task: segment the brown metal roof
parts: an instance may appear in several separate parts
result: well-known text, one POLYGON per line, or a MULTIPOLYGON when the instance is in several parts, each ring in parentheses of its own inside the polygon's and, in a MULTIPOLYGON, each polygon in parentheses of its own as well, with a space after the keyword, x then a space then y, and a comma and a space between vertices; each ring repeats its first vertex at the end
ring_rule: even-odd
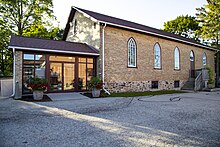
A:
POLYGON ((101 23, 105 23, 108 25, 110 25, 123 28, 141 32, 157 36, 163 38, 165 38, 193 45, 201 47, 212 50, 216 50, 212 48, 199 43, 191 39, 185 38, 181 36, 171 33, 167 32, 157 29, 140 24, 125 20, 109 16, 98 13, 83 9, 75 7, 72 7, 72 9, 69 16, 64 33, 63 38, 65 40, 67 36, 70 26, 69 27, 69 22, 72 22, 74 15, 76 11, 80 11, 94 18, 100 22, 101 23))
POLYGON ((34 38, 28 37, 18 36, 12 35, 9 44, 9 48, 14 48, 22 50, 32 50, 49 52, 68 53, 76 54, 91 55, 99 55, 99 51, 95 48, 85 43, 79 43, 73 42, 61 41, 45 39, 34 38))

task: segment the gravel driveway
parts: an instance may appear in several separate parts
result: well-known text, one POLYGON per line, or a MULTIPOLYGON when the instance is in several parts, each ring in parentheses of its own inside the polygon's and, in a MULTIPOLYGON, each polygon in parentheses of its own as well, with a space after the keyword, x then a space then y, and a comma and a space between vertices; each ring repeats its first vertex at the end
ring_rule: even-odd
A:
POLYGON ((220 92, 207 92, 191 93, 167 95, 124 98, 83 99, 46 102, 27 102, 10 99, 0 99, 0 146, 32 146, 45 146, 50 147, 59 146, 72 146, 76 147, 81 146, 101 147, 106 146, 110 147, 127 146, 180 146, 220 146, 220 92))

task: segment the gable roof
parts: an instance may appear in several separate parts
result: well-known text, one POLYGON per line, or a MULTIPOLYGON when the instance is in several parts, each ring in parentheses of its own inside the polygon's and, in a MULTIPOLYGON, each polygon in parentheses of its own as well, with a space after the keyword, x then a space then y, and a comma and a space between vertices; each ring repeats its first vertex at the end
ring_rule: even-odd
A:
POLYGON ((65 41, 61 41, 45 39, 34 38, 28 37, 18 36, 12 35, 9 44, 9 48, 13 48, 21 50, 43 51, 47 52, 66 53, 74 54, 87 55, 92 55, 97 56, 99 55, 99 51, 95 48, 91 46, 84 43, 69 42, 65 41))
POLYGON ((131 30, 156 36, 163 38, 169 39, 188 44, 200 47, 211 50, 217 50, 211 47, 207 46, 206 46, 195 41, 191 39, 185 38, 179 35, 178 35, 164 31, 150 27, 140 24, 125 20, 102 14, 94 12, 76 7, 72 7, 69 17, 67 22, 66 27, 64 31, 63 40, 65 40, 68 34, 70 28, 70 24, 68 23, 72 22, 73 19, 76 11, 78 11, 84 14, 86 14, 95 19, 101 23, 113 26, 131 30))

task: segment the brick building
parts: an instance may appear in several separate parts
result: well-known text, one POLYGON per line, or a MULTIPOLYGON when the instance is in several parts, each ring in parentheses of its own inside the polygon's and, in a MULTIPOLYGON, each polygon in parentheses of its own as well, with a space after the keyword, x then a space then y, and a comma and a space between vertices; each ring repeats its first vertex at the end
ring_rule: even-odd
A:
POLYGON ((100 75, 105 83, 105 87, 108 91, 113 92, 140 91, 172 89, 179 89, 183 87, 185 83, 191 79, 195 79, 201 69, 208 66, 214 69, 214 57, 216 50, 210 47, 198 43, 186 38, 146 26, 132 22, 101 14, 75 7, 72 7, 64 33, 63 37, 63 41, 56 41, 13 36, 10 42, 9 47, 14 49, 15 67, 15 74, 14 81, 19 81, 22 93, 25 93, 25 88, 28 92, 28 87, 25 87, 25 81, 31 76, 36 76, 40 75, 50 80, 51 85, 50 92, 65 91, 78 91, 87 90, 87 83, 93 75, 100 75), (44 67, 43 70, 38 67, 44 67), (30 69, 30 66, 35 67, 30 69))

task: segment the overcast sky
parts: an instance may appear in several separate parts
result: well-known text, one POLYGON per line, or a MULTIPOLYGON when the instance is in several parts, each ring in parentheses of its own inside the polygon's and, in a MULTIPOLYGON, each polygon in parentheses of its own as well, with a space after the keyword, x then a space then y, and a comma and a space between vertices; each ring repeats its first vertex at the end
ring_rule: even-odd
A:
POLYGON ((178 16, 183 15, 188 15, 195 16, 196 8, 201 7, 206 4, 206 0, 132 0, 76 0, 53 0, 54 6, 54 12, 57 18, 60 23, 60 28, 64 28, 66 24, 71 8, 71 6, 77 6, 77 7, 93 11, 100 13, 127 20, 142 24, 159 29, 163 27, 164 22, 174 19, 178 16))

